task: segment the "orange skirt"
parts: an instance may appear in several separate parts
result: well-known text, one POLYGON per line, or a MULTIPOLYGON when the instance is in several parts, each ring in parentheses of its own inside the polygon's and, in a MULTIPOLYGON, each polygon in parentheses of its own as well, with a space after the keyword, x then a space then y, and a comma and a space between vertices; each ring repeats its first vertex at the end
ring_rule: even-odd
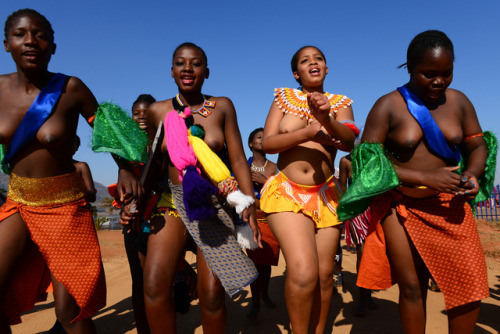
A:
POLYGON ((247 249, 247 253, 250 259, 257 265, 269 265, 276 266, 278 265, 280 248, 278 242, 275 237, 270 228, 265 217, 265 213, 261 210, 257 210, 257 218, 258 226, 261 232, 262 238, 262 242, 263 248, 257 248, 254 250, 247 249))
POLYGON ((261 193, 260 205, 262 210, 267 213, 288 212, 300 212, 309 217, 314 221, 316 228, 324 228, 342 224, 338 219, 336 209, 341 196, 336 180, 333 176, 323 184, 315 185, 303 185, 297 184, 288 179, 283 173, 279 173, 269 178, 262 188, 261 193))
POLYGON ((412 198, 395 191, 391 191, 375 198, 370 206, 372 214, 359 271, 357 285, 364 288, 377 290, 389 288, 396 283, 391 274, 390 264, 386 252, 385 237, 380 223, 392 207, 396 208, 399 221, 403 225, 420 256, 434 279, 443 293, 447 310, 488 297, 489 292, 485 259, 474 218, 469 204, 460 197, 445 193, 441 193, 433 197, 423 198, 412 198))
POLYGON ((50 283, 50 272, 63 284, 75 300, 81 311, 74 321, 91 317, 100 309, 105 306, 106 296, 105 280, 98 241, 90 208, 83 197, 81 178, 76 172, 49 178, 35 179, 20 177, 11 174, 7 201, 0 209, 0 223, 9 216, 19 213, 28 228, 31 239, 15 267, 11 285, 8 290, 3 310, 7 316, 10 324, 21 323, 20 314, 33 308, 35 303, 46 299, 46 290, 50 283))

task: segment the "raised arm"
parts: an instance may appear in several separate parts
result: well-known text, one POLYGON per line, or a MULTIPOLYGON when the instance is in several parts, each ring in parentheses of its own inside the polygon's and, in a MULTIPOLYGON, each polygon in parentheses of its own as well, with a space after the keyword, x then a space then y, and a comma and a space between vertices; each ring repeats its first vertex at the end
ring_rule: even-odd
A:
POLYGON ((336 119, 330 116, 330 103, 327 97, 323 94, 316 92, 312 92, 307 95, 309 108, 310 106, 311 113, 323 127, 330 136, 341 141, 346 150, 349 151, 353 148, 354 141, 356 136, 353 131, 340 122, 347 120, 354 121, 353 111, 351 106, 349 106, 342 108, 338 111, 336 119))

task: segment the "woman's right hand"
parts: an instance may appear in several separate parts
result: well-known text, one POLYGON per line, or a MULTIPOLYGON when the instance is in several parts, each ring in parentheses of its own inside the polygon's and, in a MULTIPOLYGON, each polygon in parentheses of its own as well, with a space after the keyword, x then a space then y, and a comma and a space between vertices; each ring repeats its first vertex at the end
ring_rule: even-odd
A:
POLYGON ((131 230, 136 230, 137 228, 136 223, 139 211, 137 210, 136 209, 136 204, 135 202, 131 202, 122 206, 120 214, 120 224, 129 228, 126 233, 130 233, 131 230))
POLYGON ((318 121, 314 120, 312 123, 307 126, 310 136, 310 140, 319 143, 323 145, 335 145, 339 142, 338 141, 327 133, 322 125, 318 121))
POLYGON ((459 169, 459 165, 454 167, 442 167, 438 168, 428 171, 424 171, 422 177, 422 185, 434 190, 438 191, 457 195, 463 193, 469 189, 464 188, 462 181, 461 183, 462 176, 454 172, 459 169))

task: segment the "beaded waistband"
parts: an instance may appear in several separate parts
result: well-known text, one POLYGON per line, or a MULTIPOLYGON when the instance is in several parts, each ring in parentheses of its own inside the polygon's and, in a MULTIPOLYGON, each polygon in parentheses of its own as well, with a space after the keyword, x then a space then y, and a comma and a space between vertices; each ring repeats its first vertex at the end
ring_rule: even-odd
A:
POLYGON ((52 204, 60 204, 72 202, 80 199, 84 197, 84 184, 79 172, 75 171, 70 173, 52 177, 40 178, 33 178, 17 176, 13 173, 10 174, 9 183, 9 189, 7 197, 14 202, 31 206, 40 206, 52 204))

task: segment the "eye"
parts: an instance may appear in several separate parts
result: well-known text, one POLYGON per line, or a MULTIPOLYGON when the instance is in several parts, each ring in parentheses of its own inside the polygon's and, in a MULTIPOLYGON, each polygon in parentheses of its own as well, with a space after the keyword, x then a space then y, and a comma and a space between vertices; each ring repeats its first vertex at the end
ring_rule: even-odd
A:
POLYGON ((422 72, 422 74, 425 78, 430 79, 434 78, 435 74, 431 72, 422 72))
POLYGON ((177 66, 183 66, 184 64, 184 62, 180 61, 176 61, 174 64, 177 66))
POLYGON ((193 62, 193 66, 198 67, 202 66, 203 64, 200 62, 193 62))

